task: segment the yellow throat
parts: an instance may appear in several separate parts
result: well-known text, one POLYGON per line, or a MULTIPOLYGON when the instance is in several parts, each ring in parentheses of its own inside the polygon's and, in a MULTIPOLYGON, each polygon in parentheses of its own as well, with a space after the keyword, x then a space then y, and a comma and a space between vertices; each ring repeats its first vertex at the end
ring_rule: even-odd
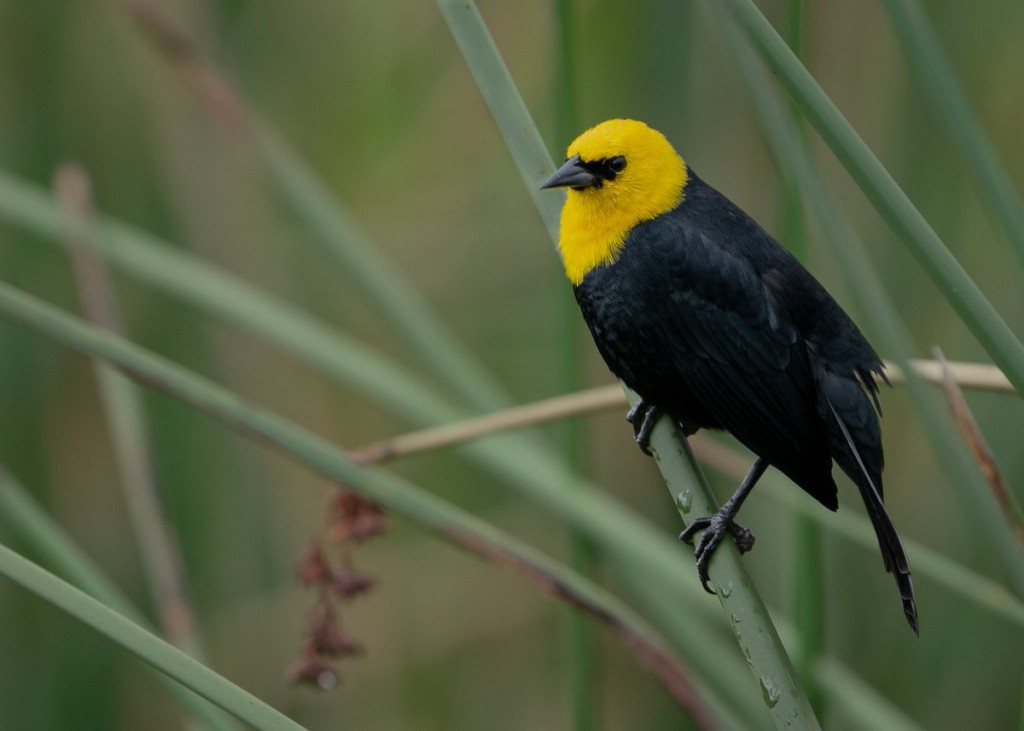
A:
POLYGON ((599 165, 603 161, 624 158, 625 165, 620 172, 592 187, 569 188, 561 216, 558 246, 568 278, 575 285, 579 285, 589 270, 615 262, 630 230, 641 222, 652 219, 672 209, 680 203, 687 178, 686 164, 663 135, 640 121, 615 119, 602 123, 584 132, 568 147, 567 158, 578 155, 584 165, 599 165))

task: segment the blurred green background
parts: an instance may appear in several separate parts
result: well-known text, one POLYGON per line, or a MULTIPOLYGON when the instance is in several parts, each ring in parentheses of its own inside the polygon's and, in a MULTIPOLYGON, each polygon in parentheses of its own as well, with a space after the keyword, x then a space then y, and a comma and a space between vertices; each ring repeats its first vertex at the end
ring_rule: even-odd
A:
MULTIPOLYGON (((168 3, 168 13, 355 215, 375 243, 518 401, 558 394, 567 284, 524 186, 433 2, 221 1, 168 3)), ((344 627, 367 646, 367 656, 341 663, 342 686, 326 694, 286 685, 283 672, 298 655, 305 612, 313 597, 294 580, 295 559, 320 525, 328 483, 166 396, 145 393, 159 484, 182 548, 189 588, 212 667, 311 728, 434 729, 570 728, 568 612, 513 577, 396 520, 387 535, 355 552, 356 566, 380 578, 379 588, 343 610, 344 627)), ((216 123, 116 1, 0 2, 0 167, 46 189, 57 166, 75 160, 91 175, 98 207, 305 309, 430 379, 428 370, 281 204, 251 148, 216 123)), ((576 3, 580 116, 584 126, 618 115, 639 118, 662 130, 700 174, 777 233, 781 188, 714 23, 700 3, 593 0, 576 3)), ((926 729, 1009 728, 1019 723, 1024 655, 1020 628, 918 577, 922 639, 910 635, 878 556, 825 533, 827 648, 926 729)), ((1016 331, 1024 334, 1024 297, 1019 268, 925 95, 913 81, 880 5, 833 0, 809 4, 808 66, 1016 331)), ((0 460, 138 604, 149 605, 92 370, 85 358, 0 319, 0 460)), ((0 726, 13 729, 180 729, 176 703, 141 663, 7 581, 0 581, 0 726)), ((131 338, 332 439, 353 448, 411 428, 368 397, 338 387, 292 357, 118 271, 117 285, 131 338)), ((927 9, 965 90, 1019 188, 1024 182, 1024 3, 929 0, 927 9)), ((963 518, 955 490, 938 470, 900 387, 883 394, 888 504, 901 533, 1001 582, 1004 576, 985 541, 963 518)), ((985 354, 824 148, 815 150, 926 358, 937 342, 950 359, 987 361, 985 354)), ((393 469, 555 555, 567 555, 568 535, 559 521, 510 493, 500 480, 445 452, 400 461, 393 469)), ((569 140, 555 138, 555 34, 552 3, 481 1, 481 10, 556 158, 569 140)), ((586 418, 585 473, 671 534, 679 523, 657 470, 632 444, 620 411, 586 418)), ((689 728, 683 713, 616 642, 599 633, 599 715, 605 728, 689 728)), ((78 312, 73 276, 65 250, 0 219, 1 279, 78 312)), ((748 564, 769 605, 784 608, 790 603, 792 514, 755 490, 742 520, 760 538, 748 564)), ((1011 487, 1024 478, 1024 411, 1015 397, 970 393, 967 397, 1011 487)), ((842 302, 850 303, 833 262, 812 233, 805 261, 842 302)), ((594 386, 612 381, 587 341, 585 382, 594 386)), ((861 511, 855 491, 842 484, 842 510, 861 511)), ((762 2, 768 17, 781 19, 781 2, 762 2)), ((20 540, 4 525, 0 539, 18 550, 20 540)), ((721 497, 734 481, 712 475, 721 497)))

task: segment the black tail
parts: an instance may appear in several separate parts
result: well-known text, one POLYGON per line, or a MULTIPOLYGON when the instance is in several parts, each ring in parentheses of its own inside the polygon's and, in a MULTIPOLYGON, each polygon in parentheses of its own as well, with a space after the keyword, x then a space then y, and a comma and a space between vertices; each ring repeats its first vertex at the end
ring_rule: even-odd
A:
POLYGON ((915 633, 919 635, 919 624, 910 569, 906 555, 898 534, 885 509, 882 496, 879 471, 874 479, 865 463, 850 432, 830 400, 828 405, 841 433, 847 449, 855 464, 849 464, 849 459, 836 460, 858 487, 876 534, 886 570, 893 575, 899 590, 906 619, 915 633))

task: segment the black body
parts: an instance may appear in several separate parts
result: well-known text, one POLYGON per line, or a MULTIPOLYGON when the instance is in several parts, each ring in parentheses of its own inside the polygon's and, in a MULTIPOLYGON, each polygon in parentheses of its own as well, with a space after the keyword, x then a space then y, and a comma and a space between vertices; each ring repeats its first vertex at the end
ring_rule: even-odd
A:
POLYGON ((882 374, 882 363, 859 329, 816 279, 790 254, 745 213, 689 170, 683 202, 670 212, 632 228, 615 263, 591 270, 573 291, 600 352, 610 369, 648 403, 659 407, 689 432, 699 428, 725 429, 831 510, 838 508, 836 486, 831 473, 833 459, 858 487, 878 537, 886 569, 896 577, 908 620, 916 630, 916 613, 906 556, 882 502, 883 455, 877 411, 877 385, 873 376, 882 374))

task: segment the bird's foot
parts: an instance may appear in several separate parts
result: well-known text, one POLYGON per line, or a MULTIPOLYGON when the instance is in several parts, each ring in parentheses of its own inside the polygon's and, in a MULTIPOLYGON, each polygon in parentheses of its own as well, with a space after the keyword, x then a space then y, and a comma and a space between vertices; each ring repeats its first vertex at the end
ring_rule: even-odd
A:
POLYGON ((734 522, 732 514, 724 507, 711 516, 696 519, 679 535, 679 539, 691 545, 697 532, 704 531, 694 550, 699 578, 705 591, 714 595, 708 584, 709 580, 708 568, 711 557, 727 534, 733 537, 741 554, 751 550, 756 539, 753 533, 734 522))
POLYGON ((652 430, 663 412, 660 407, 648 403, 641 397, 627 413, 626 418, 633 428, 635 442, 646 455, 651 456, 649 443, 652 430))

